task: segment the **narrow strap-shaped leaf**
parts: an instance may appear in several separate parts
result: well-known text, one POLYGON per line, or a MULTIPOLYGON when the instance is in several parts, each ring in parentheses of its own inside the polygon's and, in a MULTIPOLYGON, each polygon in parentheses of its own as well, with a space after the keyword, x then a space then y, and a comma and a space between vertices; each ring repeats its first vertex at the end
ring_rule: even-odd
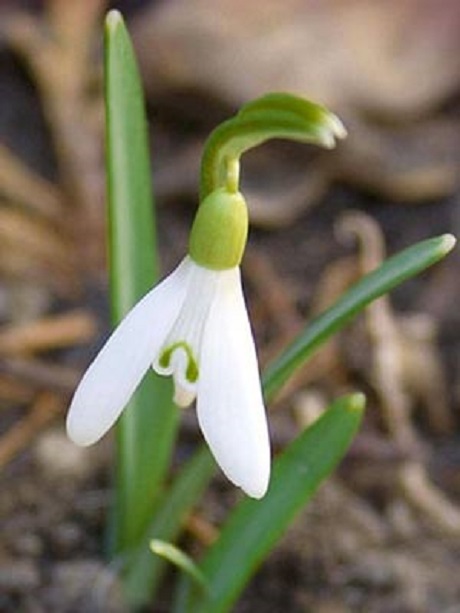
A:
MULTIPOLYGON (((142 90, 135 58, 129 37, 121 16, 116 10, 107 15, 105 34, 106 151, 109 229, 111 302, 113 320, 116 324, 126 313, 154 284, 158 274, 147 128, 142 90)), ((165 473, 169 465, 170 455, 175 436, 178 414, 171 401, 172 395, 170 382, 149 373, 119 421, 117 427, 117 458, 115 504, 115 532, 111 540, 115 550, 119 552, 135 545, 144 533, 152 514, 165 473)))
POLYGON ((159 556, 172 564, 182 571, 190 576, 200 587, 206 591, 208 589, 208 585, 206 579, 196 563, 182 550, 177 547, 173 544, 159 539, 152 539, 150 542, 150 549, 152 553, 159 556))
POLYGON ((205 145, 201 168, 201 188, 200 197, 201 201, 213 191, 225 184, 228 163, 239 159, 244 152, 270 139, 281 138, 304 142, 314 143, 329 148, 334 146, 335 138, 343 138, 346 133, 339 119, 322 106, 289 94, 275 93, 266 95, 245 105, 235 116, 218 126, 210 135, 205 145))
POLYGON ((207 447, 202 446, 177 476, 158 507, 143 538, 142 545, 135 550, 128 558, 124 575, 124 584, 125 592, 131 605, 134 609, 148 604, 158 588, 166 566, 165 561, 152 555, 148 548, 148 543, 153 539, 175 542, 182 529, 186 518, 203 494, 215 470, 215 463, 207 447))
POLYGON ((371 302, 377 298, 387 293, 401 283, 414 276, 443 258, 455 246, 455 238, 450 235, 444 235, 439 237, 428 239, 416 244, 389 258, 376 270, 368 274, 353 286, 329 309, 308 324, 305 330, 265 371, 263 378, 263 385, 266 400, 270 400, 301 364, 305 362, 316 349, 335 333, 345 326, 351 319, 371 302))
POLYGON ((189 600, 188 612, 199 613, 221 613, 229 610, 253 573, 285 531, 294 517, 306 504, 325 477, 329 475, 347 450, 360 424, 364 406, 364 397, 359 393, 338 400, 309 428, 302 433, 275 461, 270 487, 265 497, 260 501, 246 499, 239 503, 222 529, 219 539, 209 549, 200 565, 201 571, 205 577, 209 588, 207 594, 196 592, 189 600))

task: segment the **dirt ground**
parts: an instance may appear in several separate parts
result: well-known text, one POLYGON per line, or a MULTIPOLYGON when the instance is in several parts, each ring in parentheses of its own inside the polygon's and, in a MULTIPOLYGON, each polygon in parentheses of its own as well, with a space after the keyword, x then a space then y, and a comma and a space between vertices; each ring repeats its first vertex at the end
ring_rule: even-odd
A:
MULTIPOLYGON (((78 449, 66 439, 63 424, 70 395, 86 365, 108 330, 107 284, 104 265, 101 102, 89 108, 77 140, 74 121, 81 116, 76 95, 71 106, 63 104, 62 91, 45 80, 43 74, 59 79, 59 69, 44 71, 28 57, 25 29, 12 18, 20 7, 32 16, 41 3, 10 3, 2 21, 0 67, 0 612, 124 612, 114 569, 105 560, 104 529, 111 498, 112 435, 90 450, 78 449), (74 131, 68 142, 63 125, 74 131)), ((443 262, 379 302, 329 344, 292 381, 269 410, 273 442, 276 453, 333 398, 350 389, 365 391, 369 401, 365 423, 339 470, 322 488, 260 569, 236 606, 235 612, 394 613, 453 613, 460 610, 460 294, 458 249, 443 262)), ((246 156, 242 190, 247 192, 252 221, 249 244, 243 265, 243 278, 261 360, 264 365, 318 312, 383 257, 422 239, 447 232, 460 233, 459 83, 423 111, 399 122, 345 111, 351 144, 336 153, 318 153, 312 148, 277 142, 246 156)), ((200 148, 207 131, 234 110, 234 102, 205 82, 181 90, 166 79, 157 98, 151 93, 148 62, 142 55, 147 92, 161 257, 165 273, 183 256, 196 201, 196 181, 200 148)), ((216 528, 239 495, 219 476, 195 513, 204 522, 216 528)), ((201 438, 191 409, 185 414, 176 461, 201 438)), ((123 3, 141 55, 143 31, 134 21, 145 5, 164 7, 166 3, 123 3)), ((158 613, 170 610, 170 581, 166 582, 159 601, 147 610, 158 613)), ((200 534, 190 526, 183 544, 196 554, 201 550, 200 534)))

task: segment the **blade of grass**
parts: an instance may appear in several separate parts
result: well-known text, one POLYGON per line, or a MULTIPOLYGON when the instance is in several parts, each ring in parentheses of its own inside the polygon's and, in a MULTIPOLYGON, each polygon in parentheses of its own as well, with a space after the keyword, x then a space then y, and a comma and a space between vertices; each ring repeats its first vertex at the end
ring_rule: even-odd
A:
POLYGON ((158 588, 166 567, 165 561, 152 555, 147 544, 154 538, 172 542, 176 542, 186 518, 203 494, 215 470, 215 463, 207 447, 202 446, 176 477, 168 492, 157 509, 145 535, 142 543, 128 560, 124 574, 124 583, 125 591, 134 610, 148 603, 158 588))
POLYGON ((161 557, 185 573, 199 585, 202 590, 207 590, 207 584, 206 579, 197 565, 185 552, 171 543, 158 539, 152 539, 150 542, 150 549, 152 553, 161 557))
MULTIPOLYGON (((136 62, 130 39, 121 16, 117 11, 111 11, 106 18, 105 38, 106 153, 109 231, 111 303, 113 322, 117 323, 126 313, 152 286, 157 279, 158 269, 146 117, 142 90, 136 62)), ((178 412, 172 403, 171 383, 150 372, 117 424, 117 465, 113 545, 115 551, 120 552, 135 545, 143 535, 150 520, 165 473, 169 465, 171 451, 177 427, 178 412)))
POLYGON ((266 401, 270 400, 301 364, 321 345, 330 337, 342 328, 357 314, 375 299, 389 292, 398 285, 442 259, 455 246, 455 238, 449 234, 422 241, 389 258, 377 269, 364 277, 347 291, 332 307, 308 324, 305 330, 265 371, 263 378, 263 384, 266 401))
MULTIPOLYGON (((276 460, 268 494, 260 501, 246 499, 239 503, 222 529, 219 539, 209 549, 199 566, 207 582, 208 590, 205 594, 192 590, 193 596, 185 610, 195 613, 220 613, 229 610, 253 573, 285 531, 294 517, 307 503, 321 483, 333 470, 347 450, 360 424, 364 407, 364 397, 360 393, 338 399, 313 425, 302 433, 276 460)), ((190 583, 187 578, 181 580, 190 583)))

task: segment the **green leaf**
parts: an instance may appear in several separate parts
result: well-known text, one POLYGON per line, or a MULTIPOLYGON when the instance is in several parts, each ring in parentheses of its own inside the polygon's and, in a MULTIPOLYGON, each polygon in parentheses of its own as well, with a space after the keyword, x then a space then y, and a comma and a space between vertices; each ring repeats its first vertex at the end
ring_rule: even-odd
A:
POLYGON ((197 565, 186 553, 171 543, 156 539, 152 539, 150 542, 150 548, 151 552, 163 558, 190 576, 199 586, 207 591, 208 587, 208 584, 205 577, 197 565))
POLYGON ((329 148, 334 146, 336 138, 343 138, 346 132, 339 119, 324 107, 290 94, 272 93, 248 103, 232 118, 219 125, 211 134, 206 142, 202 159, 200 201, 220 187, 224 187, 229 179, 234 187, 235 179, 235 163, 244 152, 270 139, 280 138, 316 144, 329 148))
POLYGON ((176 541, 181 531, 186 518, 203 494, 215 470, 215 464, 207 447, 202 446, 199 450, 175 478, 171 486, 163 498, 152 519, 141 544, 128 558, 124 578, 124 584, 125 592, 131 605, 134 609, 147 605, 158 588, 165 569, 165 564, 162 559, 153 557, 149 551, 148 544, 151 539, 159 539, 172 542, 176 541))
POLYGON ((364 407, 364 397, 359 393, 338 400, 309 428, 305 431, 276 459, 268 493, 261 501, 246 499, 239 503, 222 529, 219 539, 209 549, 199 566, 208 583, 209 589, 206 595, 195 593, 189 601, 188 611, 195 613, 220 613, 229 610, 252 575, 283 534, 295 516, 310 499, 322 481, 331 473, 347 450, 360 424, 364 407))
POLYGON ((387 293, 403 282, 419 273, 444 257, 455 246, 455 238, 449 234, 425 240, 410 247, 386 260, 379 268, 364 277, 347 291, 332 307, 308 324, 305 330, 265 371, 263 378, 263 384, 266 400, 270 400, 295 371, 310 357, 313 352, 335 333, 345 326, 351 319, 375 299, 387 293))
MULTIPOLYGON (((106 145, 111 299, 113 322, 117 323, 126 313, 157 281, 158 268, 147 127, 142 89, 133 49, 121 15, 115 10, 107 15, 105 31, 105 71, 106 145)), ((111 539, 114 549, 119 552, 136 545, 145 532, 158 498, 169 462, 177 426, 178 412, 172 403, 171 382, 149 373, 117 424, 117 462, 115 508, 115 533, 111 539)))

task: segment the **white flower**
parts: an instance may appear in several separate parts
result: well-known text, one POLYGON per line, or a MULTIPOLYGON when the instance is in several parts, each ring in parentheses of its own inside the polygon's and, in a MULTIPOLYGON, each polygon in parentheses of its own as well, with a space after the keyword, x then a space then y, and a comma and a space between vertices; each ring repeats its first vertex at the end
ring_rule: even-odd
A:
POLYGON ((239 266, 223 270, 212 270, 198 264, 188 255, 173 273, 151 291, 133 308, 119 325, 88 369, 74 395, 67 419, 68 436, 76 443, 85 446, 94 443, 113 425, 151 364, 159 374, 173 375, 175 390, 174 401, 180 406, 188 406, 196 397, 198 419, 205 438, 216 460, 228 478, 255 499, 262 497, 267 490, 270 471, 270 446, 255 349, 241 286, 239 266))

